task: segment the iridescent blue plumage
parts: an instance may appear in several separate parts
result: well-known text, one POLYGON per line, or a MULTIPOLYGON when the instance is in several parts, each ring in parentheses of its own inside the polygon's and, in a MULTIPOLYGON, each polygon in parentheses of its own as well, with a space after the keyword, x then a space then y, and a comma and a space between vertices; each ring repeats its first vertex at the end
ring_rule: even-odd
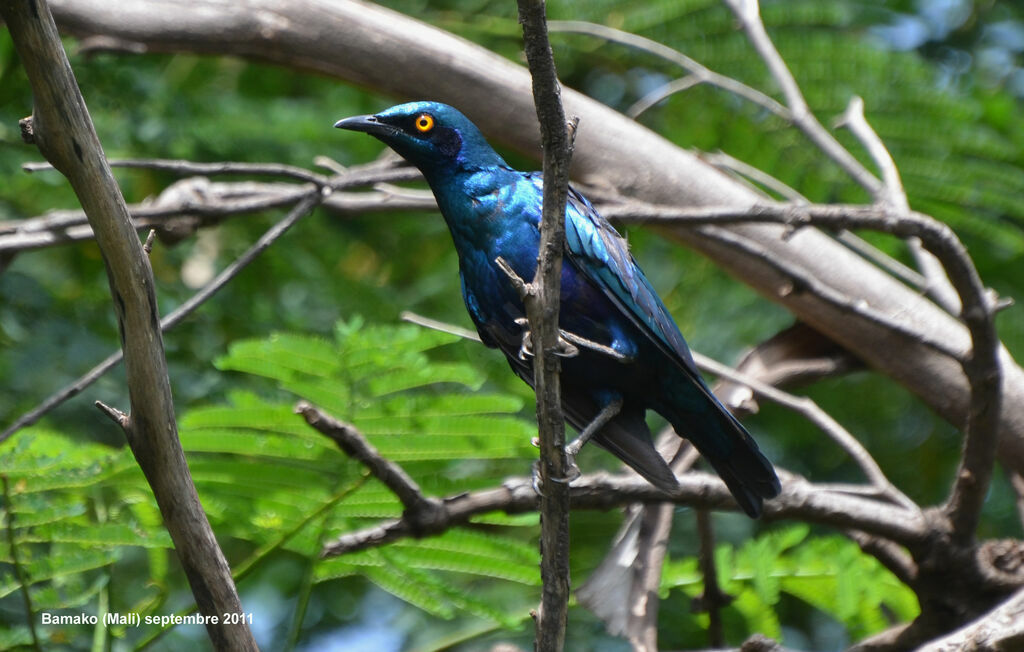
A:
MULTIPOLYGON (((629 252, 625 241, 582 195, 570 188, 566 214, 565 258, 561 278, 560 328, 584 339, 613 348, 619 358, 582 346, 579 355, 562 360, 562 396, 568 422, 581 430, 608 405, 621 399, 621 411, 595 434, 594 439, 658 487, 671 492, 678 483, 654 447, 644 417, 648 408, 664 416, 681 436, 689 438, 720 475, 743 509, 755 518, 761 513, 763 499, 776 496, 780 488, 775 472, 741 424, 717 401, 698 373, 684 339, 650 283, 629 252)), ((484 344, 501 349, 515 373, 528 383, 533 383, 532 359, 520 356, 524 310, 517 292, 495 261, 501 256, 521 278, 532 280, 536 266, 542 199, 542 179, 539 173, 524 173, 511 169, 467 118, 450 106, 431 102, 415 102, 394 107, 373 116, 359 116, 337 122, 336 127, 366 132, 380 139, 424 173, 451 232, 459 258, 463 299, 484 344)))

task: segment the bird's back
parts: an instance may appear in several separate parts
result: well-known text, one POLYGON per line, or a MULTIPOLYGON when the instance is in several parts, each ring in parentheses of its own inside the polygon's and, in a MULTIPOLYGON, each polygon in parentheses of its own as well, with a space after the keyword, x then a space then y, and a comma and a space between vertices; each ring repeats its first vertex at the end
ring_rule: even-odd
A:
MULTIPOLYGON (((759 515, 763 498, 776 496, 780 488, 774 470, 745 429, 712 394, 698 372, 683 337, 653 287, 630 254, 625 239, 577 192, 571 189, 566 214, 566 246, 561 283, 560 328, 598 344, 616 345, 633 359, 623 363, 606 354, 583 348, 576 357, 563 360, 561 377, 567 418, 580 430, 601 410, 601 395, 614 394, 623 397, 624 411, 595 439, 663 489, 674 489, 675 479, 654 450, 642 413, 652 408, 672 423, 679 434, 691 440, 719 473, 746 512, 759 515)), ((532 386, 532 361, 520 355, 523 307, 511 283, 494 262, 499 255, 525 280, 533 279, 538 248, 542 190, 541 175, 504 171, 481 178, 479 173, 466 185, 468 202, 460 210, 471 214, 475 235, 459 244, 465 300, 484 342, 501 349, 515 372, 532 386)))

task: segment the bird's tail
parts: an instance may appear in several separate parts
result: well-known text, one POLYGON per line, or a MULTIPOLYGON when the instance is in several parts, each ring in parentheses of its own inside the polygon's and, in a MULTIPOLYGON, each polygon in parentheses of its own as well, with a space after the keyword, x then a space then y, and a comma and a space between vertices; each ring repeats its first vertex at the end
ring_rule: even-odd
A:
POLYGON ((670 409, 662 415, 667 417, 678 434, 689 439, 722 479, 742 509, 752 518, 761 516, 764 500, 777 496, 782 488, 772 465, 762 453, 749 433, 739 422, 705 387, 707 401, 690 409, 670 409))

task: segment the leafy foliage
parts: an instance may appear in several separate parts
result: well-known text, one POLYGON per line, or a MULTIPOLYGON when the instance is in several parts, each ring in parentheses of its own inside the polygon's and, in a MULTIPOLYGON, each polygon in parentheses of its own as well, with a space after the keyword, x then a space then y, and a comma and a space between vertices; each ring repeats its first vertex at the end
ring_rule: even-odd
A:
MULTIPOLYGON (((401 506, 392 494, 291 411, 296 397, 304 397, 361 428, 382 453, 404 463, 424 490, 437 495, 488 484, 487 466, 501 472, 504 461, 529 458, 532 425, 518 416, 523 401, 501 393, 470 393, 484 382, 480 372, 464 362, 437 360, 437 350, 458 340, 454 336, 409 326, 367 326, 357 319, 337 326, 334 339, 286 334, 236 342, 217 362, 218 367, 271 380, 271 402, 251 391, 235 390, 227 403, 194 409, 181 418, 180 432, 197 487, 216 531, 241 543, 250 556, 234 565, 244 574, 273 555, 297 555, 307 566, 310 585, 358 575, 435 616, 449 618, 460 612, 512 627, 523 617, 476 596, 468 588, 479 578, 536 587, 537 550, 527 539, 536 520, 448 532, 443 536, 316 562, 323 543, 343 533, 400 515, 401 506), (473 460, 483 465, 473 477, 460 477, 459 466, 473 460)), ((134 609, 144 617, 164 608, 170 542, 130 453, 100 445, 76 445, 60 434, 37 428, 0 457, 11 486, 11 502, 5 504, 5 519, 13 524, 14 541, 37 613, 74 609, 96 614, 98 595, 126 565, 146 564, 152 582, 141 591, 117 595, 111 611, 134 609)), ((0 557, 0 600, 20 591, 9 546, 0 557)), ((48 627, 50 641, 85 636, 80 625, 48 627)))
MULTIPOLYGON (((742 617, 748 628, 747 633, 732 631, 732 643, 739 644, 751 633, 759 632, 773 638, 785 640, 785 634, 778 616, 784 599, 797 599, 842 623, 853 641, 878 632, 894 623, 910 620, 918 614, 915 595, 875 559, 863 554, 854 542, 838 536, 812 536, 807 525, 797 524, 764 534, 737 547, 723 543, 716 548, 715 557, 719 585, 723 591, 735 598, 728 610, 742 617)), ((662 579, 662 590, 678 589, 695 599, 703 592, 703 583, 695 558, 667 561, 662 579)))

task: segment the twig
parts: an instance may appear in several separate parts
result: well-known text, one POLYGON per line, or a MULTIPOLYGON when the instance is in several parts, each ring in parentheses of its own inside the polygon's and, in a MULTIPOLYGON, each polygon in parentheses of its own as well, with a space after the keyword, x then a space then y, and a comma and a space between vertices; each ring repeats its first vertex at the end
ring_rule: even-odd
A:
MULTIPOLYGON (((311 182, 319 186, 326 186, 330 184, 329 178, 302 168, 285 164, 273 163, 220 162, 197 162, 185 160, 161 159, 127 159, 109 161, 110 167, 148 169, 166 172, 182 176, 195 175, 228 175, 269 176, 289 178, 301 181, 311 182)), ((36 162, 22 164, 22 169, 29 173, 51 169, 50 163, 36 162)))
MULTIPOLYGON (((922 547, 929 541, 930 525, 920 512, 862 497, 822 490, 819 486, 789 475, 784 481, 784 491, 779 497, 765 504, 765 516, 770 519, 795 519, 841 528, 858 530, 886 538, 908 547, 922 547)), ((615 475, 601 472, 581 475, 569 488, 572 508, 606 510, 638 502, 649 503, 669 502, 696 508, 736 510, 736 504, 725 485, 714 474, 692 471, 678 478, 681 489, 670 497, 634 474, 615 475)), ((442 498, 437 523, 438 533, 450 528, 468 524, 474 516, 496 511, 514 514, 533 512, 538 509, 539 499, 530 477, 508 478, 498 487, 469 492, 462 492, 442 498)), ((403 516, 345 534, 326 546, 321 553, 325 558, 382 546, 407 537, 424 535, 410 520, 403 516)))
POLYGON ((695 510, 698 534, 700 545, 698 560, 704 587, 702 594, 695 599, 695 611, 708 613, 709 617, 708 637, 709 645, 713 648, 721 648, 724 644, 724 635, 721 611, 733 598, 723 592, 718 583, 715 559, 715 545, 710 513, 706 509, 695 510))
POLYGON ((793 120, 790 110, 769 96, 733 78, 717 73, 682 53, 663 44, 641 36, 599 24, 583 21, 550 21, 550 29, 555 32, 584 34, 597 37, 607 41, 617 43, 652 54, 677 65, 690 72, 692 77, 699 82, 723 89, 750 101, 788 121, 793 120))
MULTIPOLYGON (((419 172, 411 168, 374 163, 351 168, 338 176, 327 178, 308 171, 296 172, 294 176, 308 177, 324 184, 261 183, 253 182, 213 183, 204 178, 188 178, 168 186, 155 201, 129 205, 136 229, 156 228, 163 233, 178 228, 183 216, 188 220, 188 231, 233 215, 256 212, 291 205, 303 198, 312 187, 326 187, 334 191, 325 201, 326 207, 341 213, 427 208, 435 205, 433 198, 403 190, 400 196, 396 192, 348 193, 340 191, 366 185, 383 185, 383 181, 400 181, 420 178, 419 172)), ((94 236, 82 210, 63 210, 28 219, 0 222, 0 252, 15 252, 90 239, 94 236)), ((173 169, 190 170, 193 164, 199 171, 209 165, 227 174, 239 174, 250 168, 244 164, 231 162, 204 164, 160 160, 144 161, 124 161, 141 167, 166 164, 173 169)), ((272 164, 260 164, 253 167, 268 173, 278 167, 272 164)), ((187 234, 176 233, 174 238, 179 239, 187 234)))
POLYGON ((898 211, 909 211, 910 207, 901 181, 899 172, 891 155, 880 138, 867 122, 864 112, 864 100, 855 94, 851 99, 844 114, 836 121, 836 127, 847 127, 867 150, 872 159, 881 172, 884 194, 884 201, 898 211))
MULTIPOLYGON (((312 190, 285 216, 260 237, 251 247, 223 270, 205 286, 160 321, 160 332, 169 331, 213 296, 267 248, 323 199, 321 191, 312 190)), ((64 402, 82 391, 105 374, 123 358, 123 351, 116 351, 82 376, 45 399, 42 403, 20 417, 0 433, 0 443, 22 428, 31 425, 64 402)))
POLYGON ((436 511, 437 501, 426 498, 419 487, 400 465, 382 456, 355 426, 340 421, 306 401, 300 401, 295 407, 295 412, 303 417, 308 424, 335 442, 340 449, 353 459, 363 465, 399 498, 408 513, 436 511))
POLYGON ((2 486, 4 502, 4 509, 6 513, 6 531, 13 571, 21 592, 26 615, 26 621, 31 636, 33 648, 38 652, 42 650, 35 624, 36 614, 32 601, 28 580, 21 562, 17 547, 14 529, 15 514, 12 503, 8 476, 0 473, 0 482, 2 486))
POLYGON ((402 311, 398 317, 404 321, 442 332, 448 333, 466 339, 477 342, 481 341, 480 337, 476 332, 443 322, 425 317, 411 311, 402 311))
POLYGON ((855 158, 824 128, 811 111, 804 98, 794 77, 768 35, 760 16, 757 0, 724 0, 739 20, 751 43, 767 66, 769 71, 780 87, 791 115, 791 121, 799 129, 823 152, 872 195, 876 200, 884 198, 885 189, 882 183, 855 158))
POLYGON ((691 74, 685 77, 670 81, 662 86, 653 90, 626 109, 626 115, 635 119, 660 102, 673 94, 685 91, 701 83, 703 80, 696 75, 691 74))
MULTIPOLYGON (((796 190, 775 177, 754 166, 721 151, 701 154, 701 158, 719 169, 731 172, 757 183, 762 187, 770 190, 789 202, 801 204, 810 203, 808 199, 796 190)), ((769 197, 770 196, 758 187, 759 194, 769 197)))
MULTIPOLYGON (((909 211, 910 207, 896 164, 881 139, 867 121, 864 112, 864 101, 858 96, 853 96, 846 110, 837 122, 837 126, 846 126, 864 146, 881 172, 887 202, 898 211, 909 211)), ((959 298, 942 269, 941 263, 931 254, 923 249, 919 238, 913 237, 906 241, 926 281, 921 287, 941 306, 953 315, 957 314, 961 308, 959 298)))
POLYGON ((519 20, 523 28, 524 47, 532 82, 534 102, 539 122, 543 157, 543 204, 537 267, 530 289, 522 299, 535 345, 533 368, 540 442, 541 522, 541 554, 542 602, 537 616, 536 649, 548 652, 560 652, 564 645, 569 593, 569 501, 568 483, 555 481, 566 477, 568 470, 559 378, 560 361, 555 351, 560 341, 558 313, 560 300, 560 282, 565 232, 565 217, 572 143, 560 97, 560 87, 550 44, 544 0, 518 0, 519 20))
POLYGON ((747 386, 756 394, 800 414, 824 432, 844 450, 862 470, 876 493, 909 510, 919 512, 920 508, 888 480, 874 459, 858 440, 823 410, 810 398, 796 396, 767 384, 751 376, 739 372, 699 353, 694 353, 694 359, 700 368, 732 381, 747 386))

